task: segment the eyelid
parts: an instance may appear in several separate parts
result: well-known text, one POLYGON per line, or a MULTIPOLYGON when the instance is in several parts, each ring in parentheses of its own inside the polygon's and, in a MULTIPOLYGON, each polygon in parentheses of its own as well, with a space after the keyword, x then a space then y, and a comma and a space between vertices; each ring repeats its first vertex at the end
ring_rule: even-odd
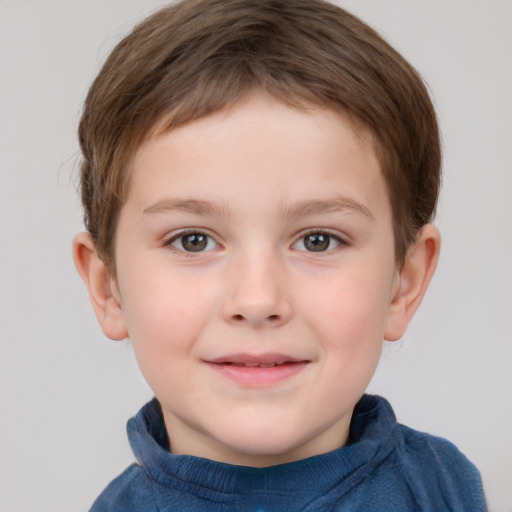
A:
POLYGON ((208 232, 208 230, 201 228, 186 228, 176 231, 174 231, 170 234, 163 238, 162 243, 162 247, 167 247, 177 252, 186 256, 192 256, 206 253, 210 252, 215 249, 221 247, 215 236, 208 232), (196 252, 192 251, 187 251, 173 246, 173 242, 174 242, 188 235, 192 235, 193 234, 203 235, 215 242, 215 248, 196 252))
POLYGON ((295 240, 292 245, 292 248, 300 241, 304 239, 306 236, 311 235, 317 234, 326 235, 335 240, 339 244, 333 248, 329 248, 324 251, 319 251, 315 253, 314 251, 308 251, 302 248, 301 251, 308 252, 319 255, 329 253, 333 251, 341 246, 345 246, 349 245, 348 236, 342 234, 338 231, 327 228, 309 228, 301 231, 295 236, 295 240))

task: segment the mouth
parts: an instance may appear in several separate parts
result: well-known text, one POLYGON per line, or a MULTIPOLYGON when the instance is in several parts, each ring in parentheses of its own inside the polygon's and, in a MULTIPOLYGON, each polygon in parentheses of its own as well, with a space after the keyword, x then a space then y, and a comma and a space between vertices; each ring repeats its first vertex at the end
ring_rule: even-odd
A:
POLYGON ((234 354, 207 361, 205 361, 212 369, 219 373, 224 377, 244 387, 263 387, 272 385, 288 379, 302 372, 311 361, 282 354, 262 354, 258 355, 240 354, 234 354))
POLYGON ((225 364, 240 367, 244 367, 253 368, 257 367, 262 368, 272 368, 272 367, 285 365, 296 364, 295 362, 287 361, 288 362, 278 363, 260 363, 256 362, 236 363, 231 362, 219 363, 221 364, 225 364))
POLYGON ((232 354, 212 359, 207 362, 215 364, 228 364, 238 366, 256 367, 257 366, 270 367, 278 365, 299 363, 305 361, 303 360, 286 354, 274 353, 253 354, 241 353, 236 354, 232 354))

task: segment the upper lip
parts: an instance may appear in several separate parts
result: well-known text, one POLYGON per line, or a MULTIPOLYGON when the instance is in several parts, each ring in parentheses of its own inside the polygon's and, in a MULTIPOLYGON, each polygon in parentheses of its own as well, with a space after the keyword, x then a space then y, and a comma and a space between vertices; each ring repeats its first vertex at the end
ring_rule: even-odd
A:
POLYGON ((217 364, 253 365, 253 366, 262 364, 267 365, 276 365, 288 363, 292 363, 307 362, 307 360, 291 356, 285 354, 275 353, 252 354, 242 353, 236 353, 207 360, 207 362, 217 364))

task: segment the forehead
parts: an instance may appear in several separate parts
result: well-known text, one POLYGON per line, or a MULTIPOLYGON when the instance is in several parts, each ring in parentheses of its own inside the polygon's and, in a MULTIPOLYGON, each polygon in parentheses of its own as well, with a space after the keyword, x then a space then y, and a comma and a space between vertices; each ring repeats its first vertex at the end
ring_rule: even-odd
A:
POLYGON ((254 194, 263 180, 267 189, 261 200, 271 197, 281 204, 294 197, 299 202, 307 192, 321 200, 330 194, 333 176, 345 174, 345 184, 341 193, 351 195, 363 202, 370 199, 365 197, 372 188, 385 188, 371 134, 349 118, 331 110, 316 108, 300 109, 291 107, 262 94, 255 94, 221 111, 161 134, 154 135, 144 142, 135 154, 131 166, 131 183, 129 197, 145 202, 143 209, 166 194, 173 196, 179 191, 183 199, 204 195, 215 199, 232 201, 243 194, 241 190, 234 190, 242 183, 254 182, 254 194), (306 183, 309 190, 303 190, 306 183))

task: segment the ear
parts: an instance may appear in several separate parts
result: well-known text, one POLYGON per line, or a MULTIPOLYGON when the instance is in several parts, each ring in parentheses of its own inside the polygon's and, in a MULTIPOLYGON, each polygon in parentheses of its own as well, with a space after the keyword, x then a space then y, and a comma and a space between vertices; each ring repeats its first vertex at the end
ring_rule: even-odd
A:
POLYGON ((386 340, 395 341, 402 337, 408 325, 421 302, 436 268, 440 250, 440 234, 437 228, 430 224, 426 224, 420 230, 414 244, 408 251, 404 265, 398 274, 396 283, 391 302, 384 336, 386 340))
POLYGON ((101 327, 106 336, 114 340, 122 340, 128 336, 124 315, 121 305, 120 295, 114 278, 110 276, 105 264, 97 254, 94 243, 88 233, 80 233, 73 239, 73 256, 76 267, 87 288, 92 306, 101 327))

